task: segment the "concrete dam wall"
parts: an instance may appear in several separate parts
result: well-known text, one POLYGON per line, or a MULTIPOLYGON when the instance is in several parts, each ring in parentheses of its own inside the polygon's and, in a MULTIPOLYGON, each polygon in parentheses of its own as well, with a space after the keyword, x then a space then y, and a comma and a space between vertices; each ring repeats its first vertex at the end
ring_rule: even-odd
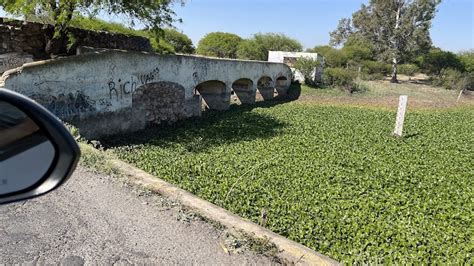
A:
POLYGON ((149 125, 172 122, 194 116, 200 116, 203 108, 225 110, 230 107, 231 98, 244 104, 254 104, 257 98, 270 101, 276 95, 285 95, 291 83, 292 72, 286 64, 254 61, 231 60, 179 55, 162 55, 115 50, 98 53, 93 53, 25 64, 19 68, 7 71, 3 75, 3 86, 8 89, 19 92, 32 98, 47 108, 61 119, 78 127, 82 136, 89 138, 95 138, 143 129, 149 125))

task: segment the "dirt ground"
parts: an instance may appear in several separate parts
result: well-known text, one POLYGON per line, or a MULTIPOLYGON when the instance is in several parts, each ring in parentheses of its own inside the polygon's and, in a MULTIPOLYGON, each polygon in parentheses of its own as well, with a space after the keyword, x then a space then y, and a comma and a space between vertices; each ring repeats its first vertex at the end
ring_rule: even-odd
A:
POLYGON ((318 89, 302 86, 302 92, 298 102, 303 103, 316 103, 321 104, 381 108, 392 109, 397 107, 400 95, 408 95, 409 101, 409 108, 418 109, 426 109, 430 110, 435 109, 439 109, 454 108, 464 106, 470 106, 474 108, 474 92, 470 91, 462 94, 458 102, 459 91, 449 90, 439 87, 434 87, 429 84, 426 76, 420 75, 410 78, 406 76, 400 75, 398 84, 391 84, 388 78, 382 81, 360 81, 360 85, 365 89, 363 91, 350 94, 337 89, 318 89))

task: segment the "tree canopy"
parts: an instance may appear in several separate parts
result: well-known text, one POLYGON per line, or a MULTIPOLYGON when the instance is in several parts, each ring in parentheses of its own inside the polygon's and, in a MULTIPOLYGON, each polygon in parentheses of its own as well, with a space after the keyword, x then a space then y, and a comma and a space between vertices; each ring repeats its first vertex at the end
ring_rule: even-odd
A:
POLYGON ((199 42, 196 50, 197 54, 224 58, 237 58, 237 52, 239 44, 243 41, 242 38, 237 35, 231 33, 221 32, 212 32, 204 36, 199 42))
POLYGON ((163 41, 170 44, 173 48, 175 53, 189 54, 193 54, 195 51, 192 40, 185 34, 171 28, 166 28, 162 37, 163 41))
POLYGON ((364 39, 373 44, 374 51, 379 60, 392 61, 392 81, 397 82, 397 64, 408 57, 413 57, 414 54, 426 52, 431 46, 431 39, 429 33, 431 22, 435 15, 437 6, 441 0, 370 0, 367 5, 362 5, 360 9, 352 15, 352 19, 342 19, 339 24, 336 30, 331 33, 331 45, 337 45, 344 44, 351 36, 358 35, 358 37, 364 39))
POLYGON ((258 42, 254 39, 249 39, 242 42, 241 42, 238 48, 237 55, 238 59, 253 60, 258 60, 265 61, 268 56, 268 52, 262 44, 258 42))
POLYGON ((184 5, 184 0, 153 0, 149 1, 127 0, 28 0, 0 0, 0 6, 7 12, 14 15, 27 17, 31 16, 43 18, 53 27, 53 31, 49 33, 47 37, 50 41, 46 48, 47 52, 53 53, 64 46, 67 33, 67 28, 75 15, 96 15, 100 11, 104 11, 111 14, 123 15, 130 19, 130 24, 133 25, 138 21, 146 27, 158 33, 162 27, 171 25, 171 23, 175 21, 174 17, 175 13, 171 9, 173 3, 178 2, 184 5))
POLYGON ((417 58, 417 64, 429 74, 434 74, 432 75, 440 76, 442 70, 447 69, 452 69, 460 71, 464 71, 464 66, 460 58, 455 54, 451 52, 445 51, 438 48, 433 48, 425 55, 421 56, 417 58))

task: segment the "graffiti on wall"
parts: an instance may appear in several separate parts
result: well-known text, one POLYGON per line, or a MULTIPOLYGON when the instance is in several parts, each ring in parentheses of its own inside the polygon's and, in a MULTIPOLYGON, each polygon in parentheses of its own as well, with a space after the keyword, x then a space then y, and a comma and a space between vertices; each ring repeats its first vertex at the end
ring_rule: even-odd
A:
POLYGON ((96 101, 89 99, 91 98, 83 93, 85 92, 78 90, 75 92, 66 93, 61 93, 56 96, 50 95, 41 94, 37 94, 30 96, 33 98, 57 116, 63 119, 66 119, 78 114, 88 113, 97 111, 95 105, 96 101))
POLYGON ((110 100, 118 100, 123 98, 128 95, 133 95, 137 88, 155 81, 159 79, 160 69, 156 68, 151 71, 146 73, 140 73, 136 74, 124 79, 120 78, 116 80, 111 79, 107 84, 107 88, 109 93, 110 100))

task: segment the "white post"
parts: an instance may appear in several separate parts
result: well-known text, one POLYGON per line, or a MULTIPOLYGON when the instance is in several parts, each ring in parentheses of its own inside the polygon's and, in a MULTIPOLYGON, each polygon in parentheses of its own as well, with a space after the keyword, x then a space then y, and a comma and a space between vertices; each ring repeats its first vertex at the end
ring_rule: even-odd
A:
POLYGON ((398 137, 401 137, 402 135, 403 127, 405 116, 408 98, 408 96, 406 95, 401 95, 399 99, 399 103, 398 108, 396 120, 395 129, 393 134, 398 137))

